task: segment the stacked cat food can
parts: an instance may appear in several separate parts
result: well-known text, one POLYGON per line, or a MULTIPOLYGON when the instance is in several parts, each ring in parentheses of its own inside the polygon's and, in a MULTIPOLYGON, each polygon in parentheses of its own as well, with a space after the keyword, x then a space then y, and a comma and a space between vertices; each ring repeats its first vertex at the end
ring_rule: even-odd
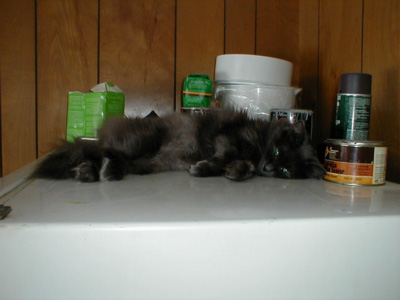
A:
POLYGON ((381 185, 385 183, 387 158, 387 145, 381 141, 368 141, 370 119, 371 101, 371 91, 372 75, 363 73, 347 73, 341 75, 339 85, 339 91, 337 95, 337 101, 334 139, 327 139, 325 142, 324 165, 327 172, 324 179, 338 183, 350 185, 381 185))
POLYGON ((182 100, 182 112, 190 114, 203 114, 209 112, 210 108, 212 93, 212 81, 208 75, 204 74, 191 74, 185 78, 183 83, 182 100))

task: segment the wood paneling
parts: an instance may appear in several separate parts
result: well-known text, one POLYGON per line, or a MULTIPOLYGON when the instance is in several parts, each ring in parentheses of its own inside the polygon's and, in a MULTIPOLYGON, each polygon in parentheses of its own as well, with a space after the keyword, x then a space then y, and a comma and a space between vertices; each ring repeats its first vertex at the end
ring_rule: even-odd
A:
POLYGON ((225 54, 255 54, 256 40, 256 0, 225 0, 225 54))
POLYGON ((299 28, 299 0, 286 1, 276 0, 258 0, 257 13, 257 37, 256 46, 257 44, 256 54, 269 56, 284 59, 293 63, 293 76, 292 85, 298 85, 299 83, 299 28))
POLYGON ((320 2, 320 27, 319 50, 319 95, 317 120, 318 128, 318 142, 322 142, 327 138, 332 137, 335 116, 336 100, 338 89, 339 78, 342 73, 355 72, 361 72, 362 34, 362 0, 325 0, 320 2))
POLYGON ((303 0, 300 2, 299 15, 299 43, 298 48, 299 54, 298 69, 299 85, 302 89, 301 97, 298 102, 298 108, 307 109, 314 111, 313 137, 316 136, 318 125, 315 117, 318 113, 317 109, 318 95, 318 77, 319 73, 318 56, 318 49, 319 11, 319 0, 303 0))
POLYGON ((161 115, 181 109, 181 95, 183 79, 188 75, 195 73, 207 74, 214 78, 216 56, 226 53, 246 53, 277 57, 291 61, 294 65, 292 85, 304 89, 297 107, 314 110, 314 142, 319 145, 327 138, 332 137, 336 105, 336 97, 340 74, 350 72, 367 72, 373 75, 371 124, 370 139, 386 141, 389 145, 388 179, 400 182, 400 73, 400 55, 399 0, 393 0, 200 0, 65 0, 61 1, 45 0, 0 0, 0 62, 1 138, 3 175, 32 160, 52 149, 52 145, 65 137, 67 98, 69 90, 87 91, 98 82, 110 81, 121 87, 126 95, 126 111, 128 115, 143 116, 153 110, 161 115))
POLYGON ((387 173, 388 179, 400 182, 400 70, 400 30, 399 26, 400 6, 398 0, 388 0, 384 1, 376 0, 364 0, 364 22, 363 39, 364 43, 363 52, 363 71, 372 74, 372 107, 371 112, 370 135, 370 140, 379 140, 387 142, 389 149, 387 173))
POLYGON ((179 111, 182 103, 181 97, 182 85, 184 78, 190 74, 207 74, 214 79, 215 67, 215 60, 217 55, 223 54, 224 48, 224 0, 177 0, 177 26, 176 63, 176 110, 179 111))
POLYGON ((86 92, 97 83, 98 23, 98 0, 88 0, 84 1, 74 0, 57 1, 49 0, 37 1, 37 96, 38 152, 39 156, 48 152, 59 139, 64 139, 66 130, 67 95, 69 91, 79 91, 86 92))
POLYGON ((36 158, 36 127, 35 94, 35 0, 23 0, 19 1, 9 0, 2 0, 0 3, 0 65, 1 69, 0 74, 1 84, 1 122, 2 158, 3 176, 28 163, 36 158))
POLYGON ((115 83, 125 92, 126 100, 126 115, 144 116, 153 110, 160 115, 172 112, 174 108, 174 99, 175 29, 175 0, 143 0, 129 1, 122 0, 118 1, 100 1, 100 82, 109 81, 115 83))
MULTIPOLYGON (((258 0, 257 15, 258 15, 257 26, 257 54, 270 56, 290 60, 293 64, 293 70, 292 85, 302 87, 301 97, 297 100, 297 107, 304 109, 312 109, 317 115, 318 87, 318 59, 319 1, 317 0, 302 0, 290 1, 268 0, 258 0)), ((317 128, 316 119, 314 117, 314 131, 313 136, 315 136, 317 128)))

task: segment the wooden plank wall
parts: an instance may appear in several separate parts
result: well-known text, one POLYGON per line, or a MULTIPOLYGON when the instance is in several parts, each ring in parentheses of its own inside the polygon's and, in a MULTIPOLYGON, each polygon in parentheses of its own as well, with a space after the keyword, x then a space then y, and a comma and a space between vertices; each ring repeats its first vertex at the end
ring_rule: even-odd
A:
POLYGON ((8 0, 6 1, 0 0, 0 80, 1 92, 0 96, 1 106, 1 155, 2 173, 6 174, 27 163, 33 161, 36 157, 36 118, 35 107, 36 103, 35 74, 35 3, 31 0, 24 0, 18 1, 8 0))
POLYGON ((386 141, 389 145, 388 179, 400 182, 400 103, 399 0, 391 0, 197 0, 56 0, 0 0, 0 43, 1 159, 2 175, 7 174, 51 150, 54 144, 65 136, 66 102, 68 91, 87 91, 98 82, 112 81, 126 92, 126 114, 143 116, 153 110, 162 115, 180 109, 182 80, 190 73, 206 73, 213 77, 216 55, 227 53, 243 53, 273 56, 294 62, 293 85, 304 89, 298 106, 315 111, 314 136, 316 145, 331 137, 339 75, 346 72, 367 72, 373 75, 373 98, 370 139, 386 141))
POLYGON ((39 156, 48 153, 60 139, 65 137, 66 112, 67 108, 66 97, 69 91, 85 91, 97 83, 98 63, 97 51, 98 41, 98 0, 72 1, 39 0, 37 4, 37 65, 36 69, 37 73, 37 150, 39 156))
POLYGON ((389 148, 389 153, 387 170, 389 179, 400 182, 400 74, 400 1, 396 0, 387 1, 373 0, 367 0, 364 5, 364 18, 365 22, 363 38, 364 47, 363 56, 363 71, 373 75, 372 90, 373 96, 372 103, 370 139, 387 141, 389 148))
POLYGON ((175 56, 175 23, 176 19, 175 12, 176 8, 174 0, 116 1, 100 0, 100 17, 99 30, 100 34, 99 53, 99 78, 100 82, 110 81, 118 85, 125 93, 127 101, 126 114, 146 116, 152 109, 159 113, 165 113, 172 112, 174 108, 175 56))

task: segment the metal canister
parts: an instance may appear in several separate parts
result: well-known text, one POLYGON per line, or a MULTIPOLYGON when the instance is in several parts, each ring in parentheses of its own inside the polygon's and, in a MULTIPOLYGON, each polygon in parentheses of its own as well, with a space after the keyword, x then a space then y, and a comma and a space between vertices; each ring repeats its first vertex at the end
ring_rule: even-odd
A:
POLYGON ((337 97, 335 131, 334 135, 336 139, 355 140, 368 140, 369 131, 371 104, 371 87, 372 77, 370 74, 360 73, 347 73, 340 76, 339 91, 337 97))
POLYGON ((212 95, 212 81, 208 75, 202 74, 191 74, 185 78, 183 83, 182 100, 183 107, 206 107, 210 106, 211 99, 212 95))
POLYGON ((380 141, 357 141, 334 139, 329 139, 325 141, 324 166, 327 172, 323 179, 339 183, 353 185, 380 185, 385 184, 387 155, 387 147, 385 143, 380 141))
POLYGON ((295 109, 272 109, 270 112, 271 120, 275 119, 281 121, 289 121, 290 123, 294 123, 298 121, 300 121, 304 122, 305 127, 310 136, 311 136, 312 132, 312 128, 313 124, 312 119, 313 112, 311 110, 295 109))

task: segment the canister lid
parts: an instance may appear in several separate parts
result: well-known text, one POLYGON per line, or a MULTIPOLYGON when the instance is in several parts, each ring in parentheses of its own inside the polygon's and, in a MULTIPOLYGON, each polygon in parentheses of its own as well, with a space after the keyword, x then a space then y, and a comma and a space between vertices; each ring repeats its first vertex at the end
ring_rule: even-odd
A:
POLYGON ((335 139, 326 139, 324 143, 328 145, 338 145, 343 146, 362 147, 386 147, 387 145, 385 142, 381 141, 360 140, 353 140, 335 139))
POLYGON ((345 73, 340 76, 339 89, 339 93, 363 94, 371 95, 371 89, 372 77, 370 74, 362 73, 345 73))

